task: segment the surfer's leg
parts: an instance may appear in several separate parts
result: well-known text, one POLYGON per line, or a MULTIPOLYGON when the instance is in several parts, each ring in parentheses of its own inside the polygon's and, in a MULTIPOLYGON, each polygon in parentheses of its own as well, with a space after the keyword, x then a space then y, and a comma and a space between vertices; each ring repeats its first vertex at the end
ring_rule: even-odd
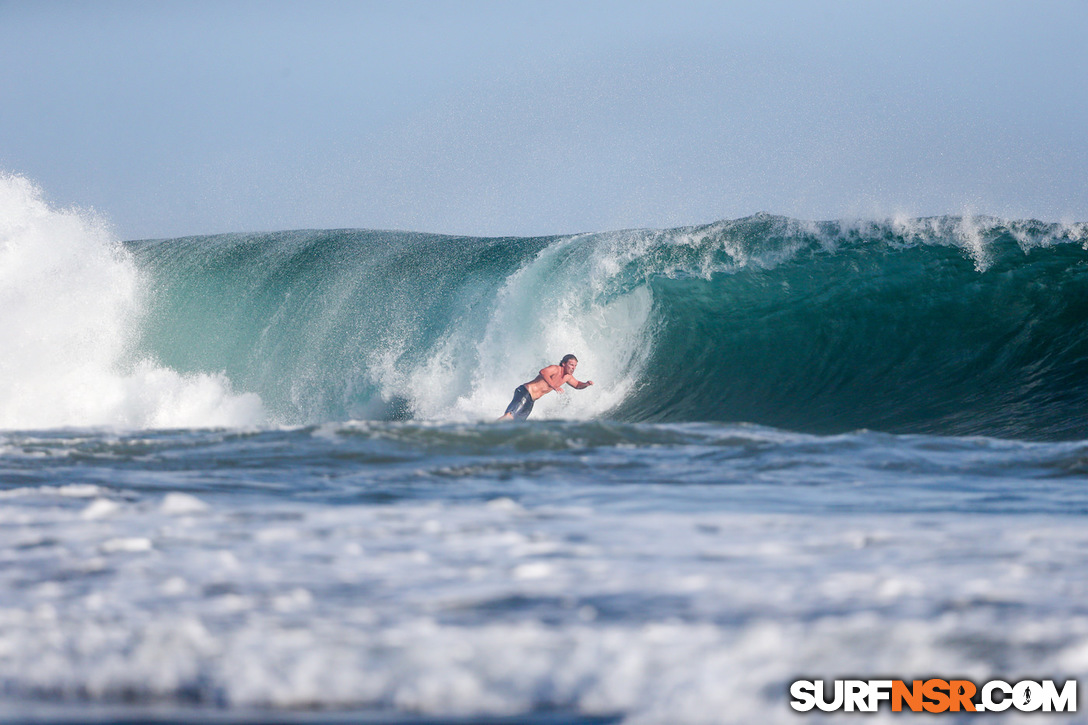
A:
POLYGON ((514 392, 513 398, 500 420, 507 420, 512 419, 523 420, 527 418, 532 409, 533 405, 532 398, 525 386, 519 386, 514 392))
POLYGON ((513 397, 505 412, 498 420, 513 420, 516 414, 520 411, 519 400, 520 387, 514 391, 513 397))
POLYGON ((534 402, 530 394, 526 391, 523 398, 524 402, 519 412, 515 414, 515 419, 520 420, 524 420, 528 418, 533 409, 534 402))

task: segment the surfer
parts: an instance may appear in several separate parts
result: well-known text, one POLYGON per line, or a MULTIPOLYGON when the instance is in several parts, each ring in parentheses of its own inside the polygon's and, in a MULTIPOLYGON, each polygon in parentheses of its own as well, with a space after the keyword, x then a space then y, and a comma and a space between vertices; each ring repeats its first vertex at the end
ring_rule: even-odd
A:
POLYGON ((593 385, 593 381, 582 382, 575 379, 573 374, 578 364, 577 358, 572 354, 566 354, 558 365, 550 365, 540 370, 537 377, 515 389, 513 398, 500 420, 525 420, 533 409, 534 401, 553 390, 560 394, 564 392, 561 386, 565 383, 577 389, 583 389, 593 385))

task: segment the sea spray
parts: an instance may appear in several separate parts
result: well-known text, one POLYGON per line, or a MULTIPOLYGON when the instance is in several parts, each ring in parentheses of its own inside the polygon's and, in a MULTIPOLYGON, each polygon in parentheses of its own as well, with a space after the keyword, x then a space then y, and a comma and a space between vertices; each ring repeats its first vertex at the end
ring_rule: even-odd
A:
POLYGON ((43 199, 41 191, 22 176, 0 176, 0 427, 25 429, 64 426, 184 427, 253 424, 263 420, 262 404, 255 394, 234 394, 228 380, 216 372, 183 374, 157 364, 151 354, 134 350, 146 294, 140 274, 129 253, 112 236, 105 222, 89 211, 52 209, 43 199))

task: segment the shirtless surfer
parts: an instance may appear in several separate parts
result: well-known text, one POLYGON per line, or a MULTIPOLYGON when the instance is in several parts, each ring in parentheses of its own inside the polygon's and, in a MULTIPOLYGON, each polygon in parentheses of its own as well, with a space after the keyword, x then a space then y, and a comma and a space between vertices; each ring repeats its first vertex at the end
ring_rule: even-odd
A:
POLYGON ((580 382, 572 376, 579 362, 573 354, 566 354, 558 365, 550 365, 540 370, 536 378, 516 388, 513 398, 505 413, 499 420, 525 420, 532 411, 534 401, 553 390, 560 394, 564 392, 561 386, 565 383, 577 389, 584 389, 592 385, 594 381, 580 382))

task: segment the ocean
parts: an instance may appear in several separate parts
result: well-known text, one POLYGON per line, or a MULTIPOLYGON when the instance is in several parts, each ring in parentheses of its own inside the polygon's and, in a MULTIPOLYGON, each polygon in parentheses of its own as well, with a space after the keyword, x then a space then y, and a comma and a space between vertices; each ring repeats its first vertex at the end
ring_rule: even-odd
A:
MULTIPOLYGON (((0 719, 9 722, 726 723, 823 722, 839 715, 791 709, 790 683, 799 679, 1084 679, 1088 658, 1088 224, 957 216, 813 222, 766 214, 679 229, 614 231, 534 238, 483 238, 372 230, 315 230, 122 241, 92 211, 52 208, 32 182, 0 177, 0 719), (528 422, 496 423, 517 386, 568 352, 579 356, 577 376, 595 386, 541 398, 528 422)), ((993 720, 1035 722, 1034 715, 1011 709, 993 720)), ((886 705, 876 715, 840 717, 900 722, 886 705)), ((1079 721, 1068 713, 1044 716, 1047 722, 1079 721)))

